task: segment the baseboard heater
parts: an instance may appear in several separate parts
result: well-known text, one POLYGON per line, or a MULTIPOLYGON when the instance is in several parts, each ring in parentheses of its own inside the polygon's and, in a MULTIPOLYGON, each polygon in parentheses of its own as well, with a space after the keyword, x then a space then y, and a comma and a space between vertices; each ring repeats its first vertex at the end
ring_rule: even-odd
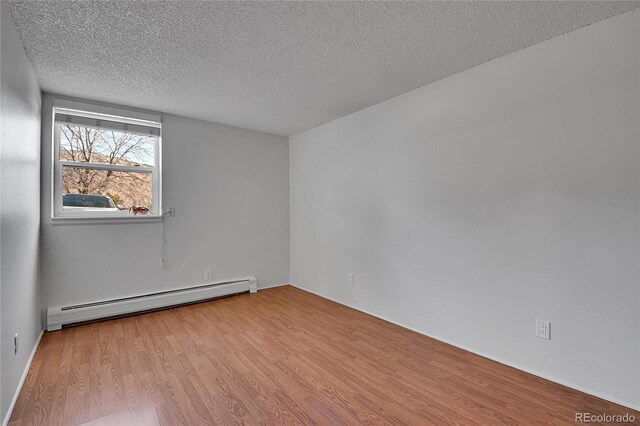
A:
POLYGON ((186 304, 229 295, 248 292, 253 293, 257 292, 257 282, 254 275, 246 278, 200 285, 187 288, 171 290, 109 300, 61 307, 48 307, 47 312, 47 331, 60 330, 64 326, 107 318, 114 317, 186 304))

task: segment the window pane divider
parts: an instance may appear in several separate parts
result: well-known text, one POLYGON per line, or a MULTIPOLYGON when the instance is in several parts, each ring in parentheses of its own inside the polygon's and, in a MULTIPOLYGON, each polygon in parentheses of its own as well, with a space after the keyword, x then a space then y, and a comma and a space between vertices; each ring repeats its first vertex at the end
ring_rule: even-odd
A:
POLYGON ((70 167, 97 170, 117 171, 122 172, 149 173, 153 173, 155 167, 143 166, 130 166, 113 164, 99 163, 76 162, 68 161, 59 161, 59 164, 63 167, 70 167))

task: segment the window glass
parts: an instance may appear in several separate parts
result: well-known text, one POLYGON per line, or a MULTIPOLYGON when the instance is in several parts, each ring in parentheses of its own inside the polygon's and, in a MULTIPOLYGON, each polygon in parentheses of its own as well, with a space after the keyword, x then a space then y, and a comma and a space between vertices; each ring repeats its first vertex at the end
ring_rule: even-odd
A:
MULTIPOLYGON (((155 121, 144 118, 123 115, 93 111, 89 108, 58 107, 54 101, 54 170, 53 217, 94 218, 160 216, 160 172, 159 157, 161 126, 159 118, 155 121)), ((62 101, 65 105, 70 103, 62 101)))
POLYGON ((97 128, 93 128, 64 123, 60 127, 60 150, 59 159, 64 161, 85 162, 109 164, 139 165, 154 166, 154 158, 155 136, 141 135, 97 128))
MULTIPOLYGON (((94 195, 109 198, 116 205, 107 207, 117 207, 121 210, 127 210, 133 207, 144 207, 153 210, 152 181, 152 174, 148 173, 101 170, 63 166, 63 190, 64 198, 63 209, 68 210, 71 205, 67 204, 68 194, 94 195)), ((86 205, 94 208, 100 206, 86 205)))

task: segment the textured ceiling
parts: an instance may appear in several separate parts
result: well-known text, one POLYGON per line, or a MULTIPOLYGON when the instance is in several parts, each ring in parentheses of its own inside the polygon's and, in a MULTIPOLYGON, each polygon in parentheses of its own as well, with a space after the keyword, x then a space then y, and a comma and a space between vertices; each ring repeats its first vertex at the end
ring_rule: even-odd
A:
POLYGON ((43 91, 154 110, 289 136, 484 62, 639 6, 639 2, 201 2, 95 1, 55 2, 11 1, 9 6, 43 91))

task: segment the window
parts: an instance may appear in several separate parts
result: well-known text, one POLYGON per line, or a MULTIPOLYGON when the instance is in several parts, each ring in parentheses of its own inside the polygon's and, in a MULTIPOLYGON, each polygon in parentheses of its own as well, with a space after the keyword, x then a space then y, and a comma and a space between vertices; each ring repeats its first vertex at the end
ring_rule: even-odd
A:
POLYGON ((53 200, 52 213, 53 218, 104 218, 109 219, 155 217, 161 216, 160 196, 161 192, 160 159, 161 126, 160 117, 135 112, 127 113, 104 107, 97 107, 57 100, 54 104, 53 200))

